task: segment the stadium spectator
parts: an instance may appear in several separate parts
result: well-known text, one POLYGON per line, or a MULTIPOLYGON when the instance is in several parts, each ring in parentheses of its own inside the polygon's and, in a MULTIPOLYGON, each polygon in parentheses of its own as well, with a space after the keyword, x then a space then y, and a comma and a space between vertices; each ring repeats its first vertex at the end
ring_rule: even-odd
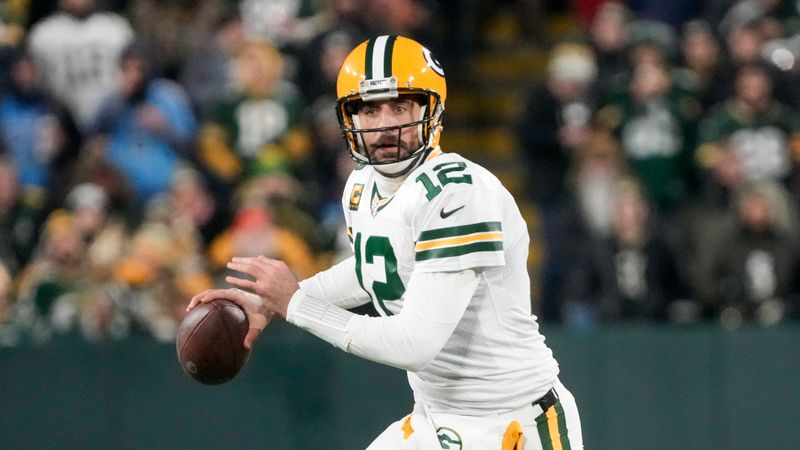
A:
POLYGON ((141 213, 136 207, 136 192, 127 177, 119 168, 109 161, 107 151, 107 140, 102 135, 84 140, 77 159, 72 167, 62 170, 61 177, 53 192, 52 204, 62 206, 66 204, 66 196, 74 187, 82 183, 90 183, 100 186, 107 195, 109 204, 109 210, 125 217, 127 222, 141 220, 141 213))
POLYGON ((700 144, 696 154, 697 161, 705 173, 705 188, 711 192, 721 192, 720 200, 725 201, 724 194, 743 182, 773 180, 786 183, 797 174, 797 165, 800 158, 800 122, 797 111, 774 98, 772 94, 772 80, 769 69, 762 62, 742 65, 736 72, 736 93, 732 98, 716 106, 703 120, 700 130, 700 144))
POLYGON ((103 99, 114 91, 119 72, 119 58, 125 48, 133 39, 134 33, 127 19, 115 13, 99 11, 94 0, 59 0, 59 10, 34 25, 30 32, 28 42, 30 51, 41 70, 48 91, 69 108, 82 131, 89 128, 103 99))
MULTIPOLYGON (((434 11, 434 3, 427 0, 373 0, 365 2, 366 12, 366 21, 369 25, 370 31, 374 34, 397 34, 411 37, 427 41, 433 44, 439 42, 437 36, 433 35, 437 27, 431 27, 434 11)), ((439 49, 432 47, 434 51, 439 49)))
POLYGON ((694 17, 700 8, 700 4, 705 3, 694 0, 675 0, 667 2, 659 0, 632 0, 627 2, 636 16, 648 20, 655 20, 665 23, 674 29, 679 28, 681 24, 694 17))
POLYGON ((95 275, 105 278, 112 270, 115 263, 126 254, 127 234, 126 224, 116 212, 109 209, 110 205, 107 193, 98 185, 90 182, 86 182, 77 185, 70 190, 65 200, 66 209, 70 214, 75 226, 86 246, 87 270, 91 272, 102 272, 95 275))
POLYGON ((702 107, 703 111, 707 111, 712 106, 726 99, 729 94, 724 83, 718 83, 729 69, 723 58, 721 45, 711 28, 706 22, 699 20, 688 22, 683 26, 680 44, 680 57, 678 75, 683 78, 690 91, 696 96, 702 107))
POLYGON ((297 223, 297 210, 288 205, 281 210, 277 199, 291 197, 290 191, 297 189, 296 185, 284 175, 276 175, 269 177, 256 178, 242 185, 238 193, 238 205, 231 225, 221 232, 210 245, 208 251, 212 269, 215 274, 224 273, 227 262, 233 257, 239 255, 255 256, 262 255, 285 260, 298 276, 310 276, 318 271, 316 255, 302 233, 304 227, 309 233, 318 230, 297 223))
POLYGON ((171 179, 182 158, 189 153, 196 129, 197 123, 185 92, 180 85, 156 75, 151 65, 151 55, 143 45, 133 44, 124 51, 119 62, 121 73, 116 90, 104 99, 93 126, 93 131, 107 135, 108 139, 107 153, 109 162, 115 165, 128 178, 135 190, 140 206, 158 194, 168 191, 171 179))
POLYGON ((594 57, 589 49, 579 44, 561 44, 553 49, 548 64, 548 76, 544 85, 534 90, 527 102, 524 113, 516 128, 523 154, 527 161, 530 183, 529 192, 532 198, 545 208, 559 202, 564 196, 566 173, 574 158, 574 153, 585 144, 590 133, 592 115, 596 105, 591 95, 591 87, 597 73, 594 57))
POLYGON ((29 330, 36 339, 47 339, 54 331, 68 331, 75 328, 78 306, 75 295, 80 289, 80 285, 85 279, 86 248, 83 239, 70 214, 61 208, 52 212, 43 226, 40 241, 35 255, 16 277, 18 289, 21 324, 29 330))
POLYGON ((557 314, 556 291, 564 270, 564 250, 558 245, 563 241, 559 238, 561 221, 567 196, 566 185, 567 173, 575 157, 575 153, 586 144, 591 132, 591 123, 595 102, 591 95, 591 88, 597 70, 592 53, 587 47, 577 44, 563 44, 553 48, 548 64, 548 75, 545 85, 536 89, 530 96, 521 119, 517 125, 517 134, 525 160, 528 184, 527 193, 536 203, 542 217, 543 237, 548 252, 542 268, 541 313, 543 320, 554 320, 557 314))
POLYGON ((768 70, 772 79, 772 83, 775 96, 785 103, 796 108, 800 106, 800 91, 797 87, 789 72, 783 71, 771 61, 771 55, 764 55, 764 50, 770 41, 770 34, 765 29, 765 23, 769 23, 769 19, 762 16, 757 16, 751 20, 736 24, 728 29, 722 36, 730 66, 734 68, 723 73, 717 82, 726 88, 729 95, 734 95, 736 88, 736 68, 746 65, 755 64, 764 64, 764 68, 768 70))
POLYGON ((235 72, 237 87, 235 95, 217 105, 200 132, 198 163, 211 174, 215 189, 229 196, 243 177, 274 171, 292 170, 292 166, 308 156, 308 134, 300 124, 302 100, 295 86, 284 77, 282 56, 274 46, 264 41, 250 40, 239 50, 235 62, 235 72))
POLYGON ((341 153, 341 133, 339 129, 334 106, 330 101, 320 98, 317 102, 306 109, 307 120, 311 135, 313 156, 311 160, 314 164, 310 170, 313 175, 311 179, 312 183, 306 181, 305 186, 313 186, 313 192, 317 192, 315 205, 320 222, 341 223, 344 219, 341 213, 341 197, 336 193, 341 191, 348 175, 356 164, 348 155, 341 153))
MULTIPOLYGON (((208 284, 209 245, 226 241, 232 231, 225 226, 238 212, 238 192, 246 192, 263 214, 254 227, 268 233, 290 229, 303 267, 351 256, 338 194, 355 163, 344 153, 332 98, 341 61, 351 46, 375 30, 421 36, 434 47, 446 46, 445 65, 481 98, 500 89, 528 93, 520 123, 498 118, 492 125, 517 132, 524 187, 523 210, 536 212, 543 245, 530 262, 541 320, 578 322, 593 315, 564 306, 572 274, 577 277, 609 251, 614 238, 614 187, 624 175, 636 176, 648 195, 650 222, 655 214, 670 225, 651 229, 654 241, 680 242, 682 266, 691 276, 692 295, 711 305, 719 238, 729 236, 740 191, 753 184, 777 182, 789 191, 790 200, 800 206, 800 63, 800 17, 796 3, 771 0, 729 0, 663 5, 650 1, 578 1, 569 6, 530 0, 480 4, 470 1, 263 0, 188 2, 181 0, 52 0, 0 2, 0 259, 12 278, 23 274, 25 289, 14 289, 13 295, 31 298, 31 267, 53 267, 50 247, 69 248, 68 228, 82 236, 81 283, 47 281, 39 294, 39 307, 50 303, 45 322, 100 338, 136 330, 167 340, 181 316, 181 302, 163 303, 163 299, 190 295, 208 284), (499 34, 522 42, 529 51, 550 50, 548 65, 529 59, 531 79, 511 79, 510 71, 477 78, 483 64, 471 64, 478 51, 505 57, 517 50, 501 47, 484 25, 487 18, 516 27, 499 34), (173 265, 151 255, 153 249, 169 249, 160 239, 182 232, 194 239, 192 263, 173 265), (150 43, 151 57, 130 65, 128 95, 120 90, 120 57, 133 41, 150 43), (144 206, 149 199, 173 212, 169 225, 154 226, 144 206), (180 106, 153 113, 147 82, 180 106), (671 20, 691 8, 708 22, 671 20), (40 227, 52 209, 57 208, 49 227, 40 227), (99 188, 106 198, 91 205, 99 196, 85 194, 99 188), (47 290, 58 284, 61 294, 50 298, 47 290), (583 249, 592 249, 593 260, 583 259, 583 249), (179 109, 178 121, 162 120, 179 109), (136 230, 133 242, 121 229, 136 230), (120 248, 132 248, 124 258, 120 248)), ((461 114, 449 115, 447 126, 456 128, 475 119, 461 114)), ((791 314, 793 293, 787 293, 783 318, 791 314)), ((745 308, 741 312, 744 321, 759 314, 745 308)), ((457 113, 463 103, 448 105, 457 113)))
POLYGON ((331 206, 336 215, 340 215, 339 207, 340 199, 338 193, 341 187, 338 183, 342 182, 337 166, 343 156, 341 151, 341 133, 338 126, 333 98, 339 69, 354 42, 355 31, 334 29, 311 42, 318 44, 320 48, 310 48, 303 58, 318 58, 304 62, 304 66, 315 69, 301 70, 298 75, 304 86, 309 87, 305 93, 306 105, 303 111, 303 120, 307 125, 311 142, 310 155, 301 169, 298 177, 312 195, 310 205, 320 220, 325 220, 327 206, 331 206))
POLYGON ((626 75, 628 68, 626 60, 626 51, 629 40, 629 26, 631 19, 631 13, 623 3, 618 1, 606 1, 599 6, 588 29, 587 43, 593 50, 596 56, 597 64, 597 78, 593 85, 595 94, 601 102, 604 97, 618 90, 626 75))
POLYGON ((601 125, 613 131, 620 141, 626 159, 631 171, 641 182, 650 201, 659 213, 666 216, 673 214, 687 197, 690 188, 693 184, 693 168, 692 153, 696 137, 695 123, 701 113, 699 104, 693 97, 676 88, 666 66, 656 61, 642 62, 634 68, 629 89, 598 112, 598 120, 601 125))
POLYGON ((542 268, 541 291, 539 295, 537 316, 555 323, 561 321, 568 315, 577 323, 591 318, 574 309, 567 315, 569 273, 574 262, 585 258, 585 250, 591 241, 608 239, 612 232, 614 190, 620 179, 626 175, 626 168, 619 144, 611 133, 602 129, 591 129, 585 145, 576 149, 566 180, 566 195, 555 214, 547 219, 552 222, 544 225, 551 228, 545 238, 545 257, 542 268))
POLYGON ((628 25, 629 35, 628 46, 626 50, 626 56, 629 68, 633 69, 639 65, 645 63, 660 64, 669 68, 677 56, 677 40, 674 30, 664 23, 656 20, 637 19, 631 21, 628 25))
POLYGON ((29 7, 26 2, 3 2, 0 6, 0 94, 5 90, 8 80, 7 74, 10 73, 10 62, 16 54, 26 35, 26 28, 28 17, 28 11, 29 7))
POLYGON ((687 284, 680 270, 679 258, 673 243, 669 242, 655 211, 651 211, 646 194, 635 179, 623 180, 616 182, 612 210, 612 233, 607 237, 591 238, 587 241, 580 258, 574 258, 565 281, 565 306, 562 311, 563 320, 567 325, 584 326, 599 322, 610 322, 622 320, 666 320, 671 302, 688 298, 687 284))
POLYGON ((159 340, 165 341, 174 339, 177 326, 183 314, 178 315, 175 302, 211 285, 212 281, 204 255, 205 249, 199 233, 192 223, 176 213, 174 198, 167 192, 154 197, 147 202, 143 219, 133 232, 128 242, 126 255, 116 261, 113 270, 113 279, 121 285, 126 293, 121 302, 130 316, 135 331, 150 335, 159 340))
POLYGON ((39 229, 46 217, 46 206, 41 193, 33 192, 24 192, 20 186, 15 166, 7 155, 0 155, 0 237, 0 262, 14 277, 28 263, 37 245, 39 238, 39 229))
POLYGON ((204 245, 208 245, 215 236, 220 233, 227 224, 228 218, 228 211, 219 204, 219 200, 209 191, 207 184, 198 171, 187 165, 179 168, 172 176, 170 191, 174 211, 175 220, 186 222, 199 233, 204 245))
POLYGON ((238 13, 229 12, 222 15, 213 26, 209 36, 203 39, 204 45, 200 45, 187 55, 185 63, 181 65, 178 76, 178 81, 186 90, 199 117, 203 120, 210 115, 214 106, 234 93, 235 83, 233 76, 233 61, 238 50, 246 41, 242 20, 238 13))
POLYGON ((799 293, 800 253, 796 231, 798 226, 796 205, 792 202, 784 188, 774 181, 761 181, 754 183, 746 183, 736 190, 734 208, 730 213, 733 218, 715 241, 716 245, 711 256, 710 272, 702 287, 705 300, 725 326, 736 327, 743 321, 754 321, 765 326, 774 325, 797 311, 799 293))
POLYGON ((325 14, 322 2, 316 2, 312 0, 242 0, 238 2, 248 36, 253 39, 264 40, 277 48, 289 58, 293 56, 295 50, 305 44, 324 26, 325 14))
POLYGON ((56 190, 60 180, 76 159, 81 141, 81 137, 72 117, 67 110, 55 102, 39 85, 39 70, 31 57, 20 51, 15 54, 11 63, 8 89, 0 95, 0 146, 5 148, 16 167, 22 188, 26 190, 41 190, 43 195, 49 200, 56 190))
POLYGON ((331 93, 335 91, 338 71, 345 56, 354 43, 362 41, 366 34, 366 27, 363 23, 365 15, 364 0, 337 0, 331 3, 327 13, 330 18, 326 20, 324 28, 315 36, 298 52, 298 66, 294 79, 298 86, 302 86, 305 107, 312 105, 320 98, 330 99, 331 93))
POLYGON ((593 130, 586 144, 577 153, 568 180, 568 188, 570 192, 570 200, 578 218, 568 218, 562 225, 564 242, 576 241, 578 247, 583 238, 575 233, 584 233, 588 236, 601 239, 608 238, 612 234, 616 189, 622 179, 628 176, 628 169, 618 141, 608 130, 598 128, 593 130), (570 232, 577 224, 582 230, 574 233, 570 232))
POLYGON ((185 65, 189 57, 209 46, 208 40, 213 34, 214 27, 232 6, 230 1, 221 0, 188 1, 182 0, 125 0, 125 12, 136 32, 136 39, 151 48, 151 66, 166 78, 175 79, 185 65))

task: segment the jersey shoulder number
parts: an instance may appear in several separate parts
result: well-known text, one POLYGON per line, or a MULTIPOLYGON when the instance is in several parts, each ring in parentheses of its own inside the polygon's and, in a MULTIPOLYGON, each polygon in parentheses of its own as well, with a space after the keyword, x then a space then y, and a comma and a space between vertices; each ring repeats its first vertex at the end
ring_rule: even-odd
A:
POLYGON ((473 165, 456 154, 446 158, 434 158, 425 170, 414 176, 414 181, 420 186, 424 196, 413 225, 415 236, 414 259, 419 270, 457 270, 481 266, 503 265, 503 232, 500 212, 501 208, 487 184, 480 167, 473 165))

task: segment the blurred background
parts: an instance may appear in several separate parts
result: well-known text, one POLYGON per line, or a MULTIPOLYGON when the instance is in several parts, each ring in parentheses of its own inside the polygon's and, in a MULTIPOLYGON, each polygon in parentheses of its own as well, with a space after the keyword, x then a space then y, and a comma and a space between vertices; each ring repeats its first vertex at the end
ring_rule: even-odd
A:
POLYGON ((785 0, 570 0, 161 0, 1 0, 0 5, 0 386, 0 448, 364 448, 385 426, 410 410, 412 400, 402 372, 347 356, 282 323, 269 329, 242 375, 216 389, 197 385, 181 373, 174 354, 174 336, 191 295, 222 283, 230 256, 262 254, 285 260, 301 279, 349 255, 340 202, 342 186, 353 166, 340 135, 334 109, 336 76, 347 52, 368 37, 392 32, 415 38, 431 49, 445 67, 449 91, 441 146, 492 169, 514 195, 529 225, 532 305, 581 410, 586 449, 800 449, 800 351, 800 112, 800 2, 785 0))

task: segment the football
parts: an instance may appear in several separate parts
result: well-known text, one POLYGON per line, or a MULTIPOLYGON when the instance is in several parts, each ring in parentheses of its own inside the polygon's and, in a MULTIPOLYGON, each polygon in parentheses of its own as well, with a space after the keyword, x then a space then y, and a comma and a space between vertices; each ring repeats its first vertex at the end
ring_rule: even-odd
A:
POLYGON ((199 304, 190 311, 181 322, 176 339, 176 348, 178 360, 184 372, 198 382, 209 385, 222 384, 232 379, 244 366, 251 352, 243 346, 243 341, 248 329, 248 321, 244 312, 239 306, 229 300, 215 300, 211 302, 199 304))

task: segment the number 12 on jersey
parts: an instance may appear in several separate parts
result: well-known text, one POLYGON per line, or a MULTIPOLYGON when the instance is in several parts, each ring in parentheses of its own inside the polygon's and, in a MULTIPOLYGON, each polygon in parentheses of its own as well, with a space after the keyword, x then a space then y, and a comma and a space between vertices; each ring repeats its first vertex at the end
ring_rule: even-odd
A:
POLYGON ((387 315, 393 314, 386 306, 385 301, 399 300, 405 291, 405 287, 399 275, 396 255, 388 237, 382 236, 368 236, 362 250, 362 232, 357 232, 354 239, 355 268, 358 281, 362 289, 370 295, 376 305, 387 315), (376 257, 383 257, 383 269, 386 282, 374 280, 369 288, 364 285, 363 269, 365 264, 376 264, 376 257))
POLYGON ((468 174, 461 174, 466 168, 465 162, 457 162, 448 162, 437 165, 433 169, 436 173, 439 185, 435 184, 428 175, 423 172, 414 179, 422 184, 426 191, 426 198, 430 201, 442 191, 442 186, 451 183, 463 183, 472 184, 472 177, 468 174))

